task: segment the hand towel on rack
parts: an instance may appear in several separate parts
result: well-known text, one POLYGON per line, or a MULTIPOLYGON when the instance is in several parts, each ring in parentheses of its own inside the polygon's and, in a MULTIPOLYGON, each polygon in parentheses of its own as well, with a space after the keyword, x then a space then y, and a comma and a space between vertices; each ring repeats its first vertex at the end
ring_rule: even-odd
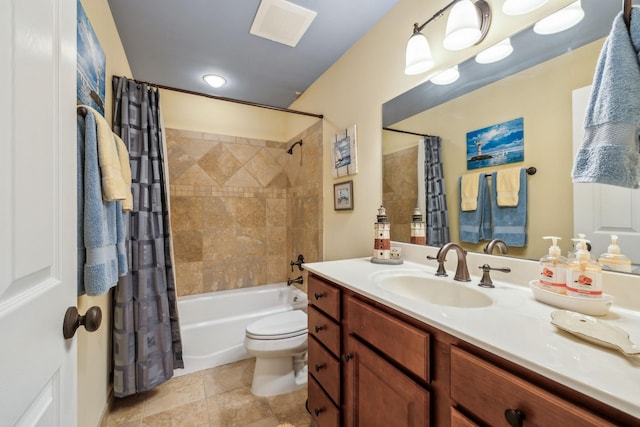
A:
POLYGON ((495 181, 493 181, 496 187, 497 195, 496 199, 498 206, 508 206, 512 207, 518 205, 518 194, 520 187, 520 177, 521 167, 514 167, 497 171, 497 177, 495 181))
POLYGON ((107 121, 101 114, 91 107, 86 105, 82 105, 87 111, 93 113, 97 128, 98 159, 101 177, 103 199, 108 201, 121 200, 125 200, 132 198, 131 191, 131 181, 129 180, 128 185, 124 178, 125 175, 131 176, 128 153, 126 150, 126 146, 122 143, 123 152, 120 148, 119 144, 107 121))
POLYGON ((597 64, 589 102, 585 117, 585 132, 582 145, 577 153, 572 172, 573 183, 600 183, 632 188, 638 188, 640 176, 638 137, 640 120, 640 68, 638 54, 640 50, 640 8, 632 7, 630 25, 628 30, 621 13, 614 20, 612 29, 604 44, 597 64))
POLYGON ((486 178, 482 174, 477 181, 478 186, 477 191, 478 196, 477 201, 477 208, 472 211, 462 211, 462 177, 459 178, 459 193, 460 197, 459 222, 459 234, 461 242, 477 243, 481 240, 487 240, 491 239, 491 219, 489 195, 489 191, 486 178))
POLYGON ((119 160, 121 167, 121 175, 124 183, 127 190, 124 198, 121 202, 123 211, 131 211, 133 208, 133 198, 131 189, 132 179, 129 155, 126 146, 122 140, 117 134, 113 133, 113 135, 116 145, 119 160))
POLYGON ((478 190, 479 186, 478 181, 481 173, 466 173, 461 178, 460 190, 461 194, 461 207, 462 211, 476 211, 478 204, 478 190))
POLYGON ((497 202, 497 172, 493 172, 491 176, 494 185, 492 185, 491 212, 493 223, 492 238, 503 240, 507 245, 517 247, 522 247, 526 246, 527 240, 527 176, 526 169, 522 168, 519 174, 519 181, 520 181, 517 206, 510 207, 506 206, 499 206, 497 202))
POLYGON ((125 228, 120 201, 104 201, 102 195, 97 143, 97 127, 94 113, 88 109, 85 117, 78 115, 77 137, 78 167, 78 291, 90 295, 101 295, 117 284, 119 276, 127 273, 127 258, 124 250, 125 228))

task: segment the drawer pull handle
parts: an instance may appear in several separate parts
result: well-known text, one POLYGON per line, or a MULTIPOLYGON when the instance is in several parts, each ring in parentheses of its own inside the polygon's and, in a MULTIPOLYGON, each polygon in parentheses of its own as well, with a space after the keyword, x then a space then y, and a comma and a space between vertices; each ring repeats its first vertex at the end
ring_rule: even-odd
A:
POLYGON ((318 333, 324 329, 326 329, 322 326, 315 326, 315 328, 314 328, 316 333, 318 333))
POLYGON ((353 359, 353 354, 348 353, 343 356, 345 361, 347 361, 347 362, 352 359, 353 359))
POLYGON ((314 297, 317 301, 318 300, 324 297, 325 295, 322 293, 314 293, 314 297))
POLYGON ((314 368, 316 372, 318 372, 323 369, 327 367, 326 366, 325 364, 315 364, 314 368))
POLYGON ((525 414, 521 411, 517 409, 506 409, 504 413, 505 418, 511 427, 522 427, 525 419, 525 414))
POLYGON ((321 413, 325 411, 325 409, 323 408, 317 408, 314 410, 314 414, 315 412, 316 417, 320 415, 321 413))

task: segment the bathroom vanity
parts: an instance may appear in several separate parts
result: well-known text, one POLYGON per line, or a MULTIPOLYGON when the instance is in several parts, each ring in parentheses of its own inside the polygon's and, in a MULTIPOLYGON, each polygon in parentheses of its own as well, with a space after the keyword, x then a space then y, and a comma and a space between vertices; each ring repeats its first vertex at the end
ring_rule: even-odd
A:
MULTIPOLYGON (((640 356, 630 356, 586 342, 558 329, 550 323, 550 313, 557 308, 535 301, 529 287, 495 280, 495 289, 481 289, 476 286, 479 278, 471 266, 472 282, 459 284, 450 277, 436 278, 434 266, 408 262, 400 266, 375 265, 366 258, 307 264, 309 303, 309 409, 319 426, 479 426, 558 425, 573 426, 640 425, 640 356), (445 298, 426 300, 439 292, 430 289, 429 295, 402 290, 405 282, 415 278, 455 290, 459 304, 445 298)), ((614 322, 640 341, 640 312, 615 307, 602 320, 614 322)), ((493 265, 500 258, 492 257, 493 265)))

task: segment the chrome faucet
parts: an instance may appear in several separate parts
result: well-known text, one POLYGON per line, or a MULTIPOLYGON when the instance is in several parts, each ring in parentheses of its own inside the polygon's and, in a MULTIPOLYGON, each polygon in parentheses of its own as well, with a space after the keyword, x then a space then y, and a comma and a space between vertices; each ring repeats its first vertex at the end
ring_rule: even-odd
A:
POLYGON ((507 244, 503 241, 499 239, 493 239, 485 246, 484 250, 483 250, 485 254, 492 254, 493 252, 494 247, 498 247, 500 251, 501 254, 507 254, 509 250, 507 244))
POLYGON ((440 248, 437 254, 436 259, 439 264, 438 272, 435 274, 438 276, 447 275, 443 265, 447 253, 450 249, 454 249, 457 255, 457 265, 456 272, 453 280, 466 282, 471 281, 466 260, 466 251, 458 244, 454 242, 449 242, 440 248))

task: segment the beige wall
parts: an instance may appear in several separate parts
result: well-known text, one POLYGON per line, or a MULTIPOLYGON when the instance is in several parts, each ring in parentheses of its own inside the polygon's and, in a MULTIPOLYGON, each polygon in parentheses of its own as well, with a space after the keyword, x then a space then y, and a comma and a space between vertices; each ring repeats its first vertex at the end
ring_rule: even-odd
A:
MULTIPOLYGON (((466 168, 466 132, 500 123, 519 117, 524 117, 524 163, 518 163, 524 167, 535 166, 538 171, 536 175, 529 177, 528 196, 528 245, 524 248, 511 248, 509 254, 537 260, 547 252, 548 244, 539 237, 546 235, 556 235, 562 238, 563 252, 570 250, 570 240, 573 234, 573 194, 570 173, 572 165, 572 114, 571 101, 572 91, 590 84, 603 40, 602 39, 482 88, 395 124, 394 128, 418 131, 442 136, 443 158, 452 240, 458 240, 459 230, 457 216, 459 205, 457 184, 459 176, 468 172, 466 168)), ((416 138, 385 132, 385 144, 389 151, 416 144, 416 138)), ((486 242, 477 245, 464 244, 465 248, 476 251, 480 251, 486 242)), ((484 172, 515 165, 510 164, 481 170, 484 172)))
POLYGON ((281 282, 298 277, 299 271, 291 273, 289 263, 302 253, 307 261, 317 261, 321 239, 321 158, 322 126, 318 123, 289 141, 281 142, 207 133, 188 130, 167 129, 167 139, 171 205, 171 219, 178 295, 188 295, 281 282), (301 139, 304 145, 295 147, 292 156, 286 153, 291 143, 301 139))
MULTIPOLYGON (((110 382, 111 336, 110 332, 111 316, 111 304, 110 293, 104 296, 98 297, 82 296, 78 298, 78 306, 80 313, 85 313, 88 308, 95 305, 99 306, 103 312, 102 325, 99 330, 93 333, 88 333, 82 329, 77 332, 78 348, 78 426, 98 426, 107 403, 111 387, 110 382)), ((122 75, 131 76, 131 71, 124 50, 113 21, 107 1, 92 1, 82 0, 83 7, 99 40, 106 57, 106 90, 105 117, 110 124, 112 117, 112 102, 111 79, 112 75, 122 75)))
POLYGON ((373 225, 377 211, 382 199, 381 105, 385 102, 428 79, 433 73, 466 59, 520 29, 525 28, 552 10, 556 10, 571 1, 557 1, 528 15, 507 18, 495 7, 491 30, 483 43, 460 52, 443 52, 440 47, 446 19, 438 20, 424 30, 430 40, 436 65, 432 73, 415 76, 404 76, 404 50, 414 22, 423 22, 442 6, 421 0, 400 0, 396 6, 311 86, 290 108, 324 114, 324 161, 323 174, 324 196, 324 259, 328 260, 370 255, 373 247, 373 225), (330 160, 331 138, 337 131, 353 124, 357 124, 358 140, 358 174, 353 176, 355 205, 354 211, 334 211, 332 201, 333 184, 341 181, 331 177, 330 160))

